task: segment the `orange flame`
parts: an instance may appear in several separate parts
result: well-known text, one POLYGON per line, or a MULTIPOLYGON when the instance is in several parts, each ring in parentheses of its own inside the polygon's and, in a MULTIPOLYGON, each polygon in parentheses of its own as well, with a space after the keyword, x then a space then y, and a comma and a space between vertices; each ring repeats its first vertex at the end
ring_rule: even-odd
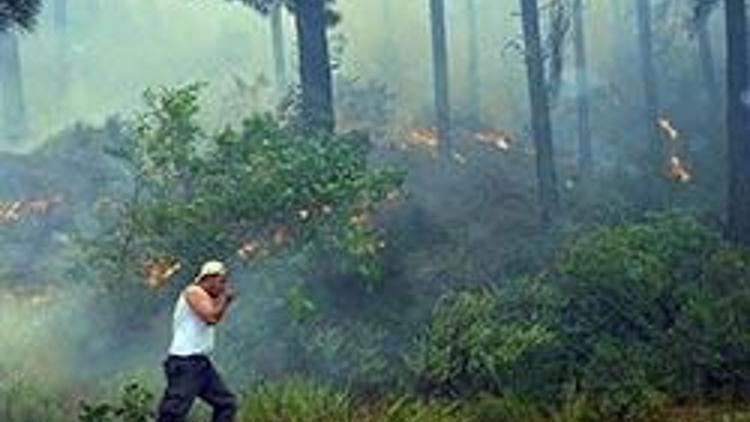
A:
POLYGON ((688 183, 692 180, 692 176, 688 169, 682 161, 678 156, 672 156, 669 163, 668 170, 668 174, 670 179, 675 182, 680 183, 688 183))
POLYGON ((475 138, 480 142, 489 144, 505 152, 510 150, 511 145, 513 141, 511 136, 506 132, 502 131, 490 130, 485 130, 475 134, 475 138))
POLYGON ((659 118, 657 122, 658 126, 665 134, 670 141, 676 141, 679 139, 680 135, 679 131, 675 128, 673 124, 669 119, 665 118, 659 118))
POLYGON ((152 288, 158 288, 164 286, 181 268, 181 263, 173 258, 163 257, 146 260, 143 266, 143 271, 147 285, 152 288))
POLYGON ((407 143, 418 147, 426 148, 432 150, 438 148, 438 135, 436 129, 432 128, 424 128, 422 129, 416 129, 409 132, 406 137, 407 139, 407 143))
POLYGON ((252 259, 260 250, 260 245, 255 241, 248 241, 243 243, 237 252, 238 255, 241 259, 248 260, 252 259))
POLYGON ((48 214, 54 206, 62 202, 64 198, 60 195, 55 196, 47 199, 18 200, 6 202, 0 201, 0 225, 17 222, 27 216, 43 216, 48 214))

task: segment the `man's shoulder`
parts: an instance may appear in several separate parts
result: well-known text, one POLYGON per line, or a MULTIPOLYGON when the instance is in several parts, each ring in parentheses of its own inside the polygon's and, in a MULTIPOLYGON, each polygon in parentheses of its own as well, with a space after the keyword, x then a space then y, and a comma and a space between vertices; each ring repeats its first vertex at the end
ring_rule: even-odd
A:
POLYGON ((192 284, 188 286, 182 291, 182 295, 186 297, 205 296, 209 294, 201 287, 195 284, 192 284))

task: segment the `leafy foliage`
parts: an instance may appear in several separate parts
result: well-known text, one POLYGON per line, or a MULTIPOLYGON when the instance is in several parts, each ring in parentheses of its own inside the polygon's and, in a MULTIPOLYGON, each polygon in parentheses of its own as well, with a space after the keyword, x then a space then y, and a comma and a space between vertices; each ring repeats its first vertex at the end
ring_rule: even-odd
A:
POLYGON ((426 333, 417 342, 414 354, 411 358, 411 366, 422 389, 430 393, 448 396, 469 396, 484 392, 500 393, 508 381, 512 371, 527 353, 551 341, 554 337, 543 321, 530 309, 521 309, 518 302, 515 307, 505 307, 509 303, 503 296, 504 292, 492 289, 485 289, 477 291, 461 291, 448 294, 439 300, 433 312, 431 323, 426 333), (517 313, 524 313, 529 318, 523 318, 517 313))
POLYGON ((213 256, 231 260, 246 245, 245 258, 258 258, 286 249, 313 251, 341 264, 340 270, 355 272, 371 279, 379 277, 378 255, 381 242, 380 235, 368 216, 389 193, 399 188, 402 178, 401 173, 391 170, 371 170, 367 162, 369 144, 366 137, 356 134, 335 137, 327 135, 305 136, 286 129, 267 116, 258 116, 246 121, 239 130, 227 129, 216 135, 207 134, 198 123, 200 84, 178 89, 166 89, 145 94, 149 110, 140 117, 135 128, 136 141, 121 152, 131 166, 136 186, 135 197, 127 203, 109 240, 119 246, 111 249, 129 252, 129 268, 137 268, 150 257, 173 257, 192 267, 213 256))
POLYGON ((657 415, 669 399, 697 399, 707 397, 708 392, 726 396, 744 395, 750 370, 743 357, 750 354, 747 334, 750 324, 747 316, 750 303, 747 286, 750 257, 746 252, 725 246, 715 232, 691 218, 671 214, 654 216, 646 222, 598 229, 579 238, 563 253, 553 271, 535 279, 525 279, 484 290, 451 292, 437 303, 427 334, 421 337, 412 362, 423 391, 433 395, 475 397, 484 393, 555 402, 564 408, 572 397, 586 397, 585 410, 570 413, 594 415, 595 420, 646 420, 657 415))
POLYGON ((37 14, 38 14, 41 6, 41 0, 2 0, 0 3, 0 31, 6 31, 10 29, 15 25, 24 29, 31 29, 35 23, 37 14))
POLYGON ((665 394, 671 397, 702 397, 709 378, 720 385, 738 387, 738 372, 746 371, 732 359, 750 352, 745 341, 738 331, 749 327, 742 317, 735 318, 747 305, 747 287, 740 281, 746 278, 747 255, 741 252, 728 253, 716 233, 692 219, 673 215, 662 215, 644 223, 603 229, 582 238, 569 249, 558 266, 561 294, 565 303, 559 326, 564 347, 570 351, 578 366, 571 374, 580 382, 579 386, 599 404, 600 412, 626 420, 643 419, 642 410, 658 406, 665 394), (717 280, 732 278, 731 290, 717 280), (730 319, 720 318, 718 308, 726 309, 730 319), (716 270, 718 261, 727 273, 716 270), (718 336, 726 343, 714 342, 718 336))
POLYGON ((113 404, 105 402, 97 404, 90 404, 86 402, 82 402, 78 420, 82 422, 147 422, 152 420, 152 410, 154 399, 153 394, 137 383, 133 382, 126 385, 123 388, 119 403, 113 404))

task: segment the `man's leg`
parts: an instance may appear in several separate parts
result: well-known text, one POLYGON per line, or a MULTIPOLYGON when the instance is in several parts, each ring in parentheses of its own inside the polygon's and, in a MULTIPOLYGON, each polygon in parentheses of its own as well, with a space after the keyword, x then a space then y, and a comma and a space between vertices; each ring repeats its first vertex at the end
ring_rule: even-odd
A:
POLYGON ((205 383, 202 390, 199 395, 202 399, 212 406, 213 410, 212 422, 233 422, 237 409, 236 399, 233 393, 229 391, 222 379, 214 367, 212 363, 209 362, 206 374, 205 383))
POLYGON ((167 378, 167 386, 158 408, 157 422, 183 422, 188 414, 196 397, 199 393, 201 389, 201 367, 195 362, 187 360, 174 358, 168 358, 164 365, 165 371, 167 378))

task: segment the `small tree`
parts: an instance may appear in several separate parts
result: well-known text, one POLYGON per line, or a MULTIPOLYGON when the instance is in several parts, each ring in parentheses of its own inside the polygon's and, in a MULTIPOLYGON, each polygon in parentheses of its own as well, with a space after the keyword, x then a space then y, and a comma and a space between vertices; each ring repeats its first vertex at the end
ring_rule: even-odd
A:
POLYGON ((197 122, 200 85, 147 93, 148 110, 136 121, 133 144, 123 154, 130 166, 136 190, 135 197, 124 204, 108 237, 113 244, 107 250, 118 251, 109 261, 115 260, 120 270, 140 269, 144 263, 159 257, 172 258, 193 268, 208 258, 247 259, 262 257, 285 249, 308 250, 343 269, 374 279, 379 275, 380 234, 368 217, 380 201, 401 185, 401 174, 392 170, 372 170, 367 167, 368 139, 360 135, 333 137, 329 135, 303 135, 286 129, 267 116, 258 116, 248 120, 237 130, 229 129, 217 134, 208 134, 197 122))

